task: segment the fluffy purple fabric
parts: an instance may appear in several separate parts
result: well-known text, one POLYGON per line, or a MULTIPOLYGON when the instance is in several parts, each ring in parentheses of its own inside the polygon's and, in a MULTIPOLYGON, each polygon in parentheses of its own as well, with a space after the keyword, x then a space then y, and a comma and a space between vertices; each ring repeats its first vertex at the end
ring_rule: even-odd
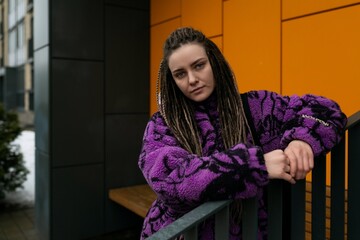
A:
MULTIPOLYGON (((327 153, 341 139, 346 123, 346 117, 335 102, 325 98, 311 95, 284 97, 273 92, 263 91, 251 91, 247 95, 251 116, 248 120, 253 122, 261 147, 245 143, 239 143, 228 149, 224 149, 224 145, 222 140, 216 101, 213 97, 200 104, 195 104, 195 116, 200 132, 203 149, 203 156, 192 155, 181 147, 159 113, 155 113, 149 121, 144 134, 142 150, 139 159, 139 166, 147 182, 157 194, 158 198, 153 204, 145 219, 140 239, 144 239, 206 201, 210 201, 222 199, 244 199, 256 196, 259 200, 259 239, 266 239, 267 214, 264 207, 263 188, 268 184, 268 176, 263 155, 267 152, 277 149, 284 149, 290 141, 297 139, 307 142, 312 146, 315 156, 327 153)), ((200 225, 200 239, 209 240, 214 239, 214 223, 211 219, 200 225)), ((240 226, 231 220, 230 239, 241 239, 241 231, 240 226)))

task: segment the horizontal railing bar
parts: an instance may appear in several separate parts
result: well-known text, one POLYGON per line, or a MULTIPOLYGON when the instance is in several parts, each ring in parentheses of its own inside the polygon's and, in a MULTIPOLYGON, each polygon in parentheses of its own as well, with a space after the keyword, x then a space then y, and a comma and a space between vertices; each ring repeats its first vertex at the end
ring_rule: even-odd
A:
POLYGON ((360 122, 360 111, 357 112, 353 114, 349 117, 347 122, 346 129, 352 128, 354 126, 358 123, 360 122))
POLYGON ((228 206, 233 200, 222 200, 224 201, 219 201, 207 202, 194 209, 175 221, 171 224, 160 230, 148 238, 148 240, 155 240, 162 239, 162 240, 175 238, 193 227, 199 223, 200 223, 209 217, 215 214, 219 211, 228 206))

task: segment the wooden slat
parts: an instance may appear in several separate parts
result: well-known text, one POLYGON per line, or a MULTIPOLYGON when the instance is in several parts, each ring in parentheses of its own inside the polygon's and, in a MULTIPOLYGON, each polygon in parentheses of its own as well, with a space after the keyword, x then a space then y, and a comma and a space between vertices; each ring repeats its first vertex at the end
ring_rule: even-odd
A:
POLYGON ((119 204, 123 206, 142 217, 145 218, 146 215, 151 205, 156 199, 156 195, 150 187, 146 184, 142 185, 138 185, 127 187, 122 188, 110 189, 109 194, 109 198, 119 204))

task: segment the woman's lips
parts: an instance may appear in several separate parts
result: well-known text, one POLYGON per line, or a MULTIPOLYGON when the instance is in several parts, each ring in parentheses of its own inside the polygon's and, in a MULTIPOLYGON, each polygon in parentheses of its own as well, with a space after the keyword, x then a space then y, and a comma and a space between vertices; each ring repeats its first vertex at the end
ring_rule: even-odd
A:
POLYGON ((194 89, 189 93, 196 93, 200 92, 203 88, 204 87, 199 87, 194 89))

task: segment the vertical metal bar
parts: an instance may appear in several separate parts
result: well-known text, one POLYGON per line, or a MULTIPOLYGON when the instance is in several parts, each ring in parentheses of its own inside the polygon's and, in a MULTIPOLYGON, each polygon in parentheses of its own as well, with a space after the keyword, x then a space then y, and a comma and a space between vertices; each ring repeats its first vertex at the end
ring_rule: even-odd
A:
POLYGON ((322 240, 326 239, 325 231, 326 213, 326 156, 315 159, 315 166, 312 172, 312 240, 322 240))
POLYGON ((215 215, 215 240, 220 240, 229 239, 229 230, 230 232, 229 225, 229 205, 228 205, 215 215))
POLYGON ((304 240, 305 238, 305 205, 306 201, 305 198, 305 194, 306 180, 305 179, 303 180, 298 180, 296 184, 292 186, 291 193, 291 240, 304 240))
POLYGON ((183 233, 185 239, 188 240, 196 240, 198 239, 198 235, 197 226, 195 226, 191 228, 185 232, 184 231, 184 235, 183 233))
POLYGON ((242 229, 243 233, 243 240, 255 240, 259 238, 257 238, 258 228, 258 206, 257 201, 259 201, 255 198, 251 198, 253 199, 246 199, 242 201, 243 207, 242 229))
POLYGON ((360 176, 359 172, 360 166, 360 123, 357 123, 356 125, 348 130, 348 232, 348 239, 355 239, 359 238, 360 234, 360 229, 359 225, 360 219, 360 176))
POLYGON ((268 210, 268 239, 271 240, 282 240, 283 238, 282 234, 283 218, 283 184, 281 180, 271 180, 271 181, 268 186, 267 194, 268 210))
POLYGON ((283 187, 282 194, 282 213, 283 211, 282 220, 282 238, 287 240, 291 238, 291 220, 292 212, 291 203, 291 184, 287 182, 283 181, 282 183, 283 187))
POLYGON ((345 138, 343 138, 341 142, 336 146, 335 146, 331 152, 331 216, 330 235, 330 239, 343 239, 345 233, 344 229, 345 207, 345 138))

